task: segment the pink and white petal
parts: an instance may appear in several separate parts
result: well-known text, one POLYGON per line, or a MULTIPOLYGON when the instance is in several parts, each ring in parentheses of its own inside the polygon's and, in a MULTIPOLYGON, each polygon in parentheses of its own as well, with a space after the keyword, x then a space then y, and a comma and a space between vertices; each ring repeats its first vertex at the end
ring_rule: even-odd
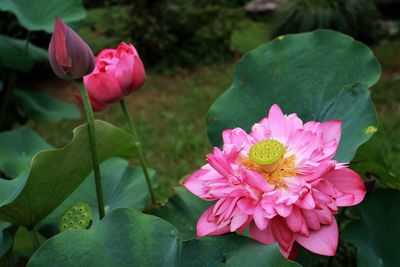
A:
POLYGON ((307 192, 303 197, 296 202, 296 205, 301 208, 307 210, 311 210, 315 208, 316 204, 313 198, 311 193, 307 192))
POLYGON ((292 209, 293 205, 280 204, 276 204, 278 205, 275 205, 275 209, 278 214, 283 217, 285 217, 289 216, 292 211, 292 209))
POLYGON ((342 168, 340 169, 331 171, 325 174, 324 178, 332 184, 337 190, 341 191, 344 195, 337 198, 338 203, 344 206, 350 206, 355 205, 359 203, 364 199, 366 192, 365 186, 361 178, 357 173, 352 170, 348 168, 342 168), (354 198, 351 202, 348 196, 350 193, 354 198), (341 198, 344 198, 342 202, 341 198))
POLYGON ((310 182, 320 178, 326 173, 335 169, 335 162, 331 161, 327 161, 322 163, 314 170, 314 172, 303 177, 305 181, 310 182))
POLYGON ((239 128, 236 128, 232 129, 224 130, 222 134, 223 141, 224 145, 231 144, 235 145, 239 147, 243 148, 250 145, 250 141, 249 136, 243 129, 239 128))
POLYGON ((220 149, 215 147, 213 153, 214 154, 208 154, 207 157, 207 162, 220 174, 226 178, 228 178, 233 175, 233 171, 231 166, 227 161, 224 155, 221 151, 220 149))
POLYGON ((230 226, 230 232, 234 232, 238 229, 242 227, 248 220, 248 215, 242 212, 238 209, 237 209, 233 217, 232 218, 230 226))
POLYGON ((209 170, 201 169, 197 171, 196 171, 183 182, 183 186, 198 197, 208 200, 213 200, 211 199, 208 193, 208 189, 205 187, 203 178, 202 177, 208 173, 209 173, 209 170))
POLYGON ((228 224, 224 226, 216 224, 217 219, 212 215, 213 206, 211 206, 202 214, 197 224, 197 236, 200 237, 210 235, 218 235, 223 234, 229 232, 230 228, 228 224))
POLYGON ((249 225, 251 223, 252 219, 251 215, 250 217, 249 215, 248 218, 246 222, 238 229, 236 230, 240 233, 238 234, 242 234, 249 225))
POLYGON ((241 198, 237 203, 237 205, 240 210, 248 215, 252 215, 254 212, 255 207, 257 206, 258 202, 257 200, 254 200, 250 198, 241 198))
POLYGON ((314 121, 308 121, 308 122, 304 124, 303 129, 307 131, 311 131, 313 133, 320 133, 322 132, 320 128, 320 122, 314 121))
POLYGON ((323 143, 327 143, 333 140, 336 140, 337 146, 339 143, 341 138, 341 134, 342 122, 339 120, 330 120, 332 121, 322 122, 320 123, 320 127, 323 132, 322 138, 323 142, 323 143))
POLYGON ((271 106, 271 107, 268 114, 268 124, 269 128, 271 131, 272 138, 280 142, 285 144, 287 140, 288 135, 286 127, 286 117, 283 113, 279 106, 275 104, 271 106))
POLYGON ((267 182, 263 176, 258 173, 254 171, 242 168, 241 167, 241 171, 244 175, 244 181, 253 188, 265 193, 274 190, 274 187, 267 182))
POLYGON ((309 237, 297 236, 296 241, 305 248, 313 252, 321 255, 330 256, 335 256, 338 243, 338 228, 337 223, 333 219, 332 224, 322 226, 320 230, 316 231, 311 231, 309 237))
POLYGON ((251 130, 250 135, 253 139, 256 143, 257 142, 271 138, 271 131, 265 127, 266 126, 260 123, 255 123, 257 124, 254 124, 251 130))
POLYGON ((323 193, 317 189, 313 189, 312 191, 312 195, 315 201, 316 202, 320 204, 325 204, 332 203, 333 201, 332 197, 331 197, 328 195, 323 193))
POLYGON ((254 210, 253 218, 256 225, 257 225, 258 229, 263 230, 267 228, 269 220, 264 216, 264 211, 261 205, 258 205, 254 210))
POLYGON ((354 205, 354 200, 355 198, 353 194, 345 194, 338 196, 335 200, 335 202, 336 206, 341 207, 346 206, 350 206, 354 205))
POLYGON ((252 222, 250 223, 249 232, 250 236, 254 239, 264 244, 272 244, 276 242, 277 242, 272 232, 271 226, 270 222, 265 230, 260 230, 254 222, 252 222))

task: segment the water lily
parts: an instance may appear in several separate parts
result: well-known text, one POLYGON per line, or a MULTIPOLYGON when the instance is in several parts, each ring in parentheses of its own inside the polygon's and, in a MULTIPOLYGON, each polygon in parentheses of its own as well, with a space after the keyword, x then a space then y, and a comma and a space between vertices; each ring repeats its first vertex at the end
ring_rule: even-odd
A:
POLYGON ((229 232, 243 232, 248 226, 251 237, 265 244, 278 243, 283 255, 292 258, 297 252, 299 245, 317 254, 331 256, 336 253, 338 241, 338 227, 334 217, 339 207, 356 205, 362 201, 366 192, 363 182, 358 174, 350 169, 346 165, 333 159, 338 148, 341 135, 341 121, 311 122, 304 123, 296 114, 284 115, 279 106, 275 104, 270 108, 268 116, 252 127, 250 135, 240 128, 225 130, 222 135, 224 144, 222 150, 215 147, 213 153, 207 155, 207 164, 184 181, 184 186, 194 194, 207 201, 216 201, 216 203, 206 210, 200 218, 197 225, 197 237, 223 234, 229 232))

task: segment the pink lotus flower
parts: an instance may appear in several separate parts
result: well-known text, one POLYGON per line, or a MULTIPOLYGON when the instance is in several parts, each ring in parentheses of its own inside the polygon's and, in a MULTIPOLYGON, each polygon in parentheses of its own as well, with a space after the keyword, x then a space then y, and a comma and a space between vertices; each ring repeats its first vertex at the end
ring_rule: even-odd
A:
POLYGON ((293 258, 297 252, 298 244, 315 253, 330 256, 335 255, 338 242, 338 227, 333 215, 338 212, 338 207, 356 205, 362 201, 366 192, 363 182, 358 174, 346 167, 346 164, 333 160, 340 141, 341 131, 341 121, 320 122, 312 121, 303 124, 296 114, 284 115, 278 105, 273 105, 270 110, 268 116, 253 126, 250 135, 240 128, 223 131, 223 151, 215 147, 212 154, 207 155, 207 164, 184 181, 184 186, 194 194, 203 199, 210 201, 217 200, 216 204, 207 209, 200 218, 197 225, 197 237, 223 234, 228 232, 243 231, 249 226, 251 237, 265 244, 279 243, 282 254, 286 257, 293 258))
POLYGON ((88 45, 84 42, 78 34, 77 34, 57 17, 56 18, 54 30, 49 46, 49 51, 48 55, 50 64, 55 74, 62 79, 67 80, 81 78, 85 75, 91 73, 94 68, 95 60, 91 50, 88 45))
POLYGON ((107 105, 119 101, 125 96, 139 89, 143 84, 145 80, 145 70, 142 62, 134 46, 123 42, 121 42, 116 49, 103 49, 96 58, 96 64, 92 73, 84 77, 84 83, 86 88, 94 111, 100 111, 105 109, 107 105))

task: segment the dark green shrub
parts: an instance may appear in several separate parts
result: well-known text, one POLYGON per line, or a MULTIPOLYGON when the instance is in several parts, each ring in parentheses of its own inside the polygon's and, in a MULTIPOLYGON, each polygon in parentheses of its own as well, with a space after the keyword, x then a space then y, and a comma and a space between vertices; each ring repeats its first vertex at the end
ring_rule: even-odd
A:
POLYGON ((88 16, 83 23, 79 33, 84 36, 95 52, 105 47, 114 47, 122 40, 134 43, 146 65, 156 66, 189 65, 212 62, 225 59, 230 56, 230 38, 238 12, 237 10, 217 5, 211 5, 200 2, 184 0, 158 0, 150 1, 135 1, 132 5, 93 9, 88 11, 88 16))
POLYGON ((374 2, 369 0, 290 0, 285 4, 277 15, 276 25, 273 31, 273 38, 283 34, 309 31, 321 28, 336 30, 350 35, 359 40, 366 42, 373 42, 377 40, 378 30, 377 22, 379 17, 379 13, 376 8, 374 2))

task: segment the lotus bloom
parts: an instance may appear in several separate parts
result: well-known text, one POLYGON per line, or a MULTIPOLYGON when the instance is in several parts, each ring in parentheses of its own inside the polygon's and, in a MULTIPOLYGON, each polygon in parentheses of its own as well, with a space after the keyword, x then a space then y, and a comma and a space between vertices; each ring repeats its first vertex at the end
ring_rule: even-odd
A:
POLYGON ((96 58, 96 65, 94 71, 90 74, 84 77, 84 84, 87 89, 92 106, 94 111, 100 111, 106 108, 107 105, 120 100, 125 96, 139 89, 143 84, 145 80, 145 70, 142 62, 134 46, 123 42, 121 42, 116 49, 103 49, 96 58))
POLYGON ((95 64, 95 60, 92 52, 88 45, 70 28, 57 17, 56 18, 54 31, 50 42, 48 52, 50 64, 55 74, 62 79, 67 80, 80 78, 92 72, 95 64))
POLYGON ((243 231, 248 227, 251 237, 265 244, 278 243, 284 257, 293 258, 296 254, 299 244, 314 253, 330 256, 335 255, 338 242, 338 227, 334 217, 339 207, 356 205, 362 201, 366 192, 363 182, 358 174, 346 167, 346 164, 333 160, 339 144, 341 133, 341 121, 318 122, 312 121, 305 123, 294 114, 284 115, 278 105, 273 105, 269 111, 268 116, 253 126, 249 135, 241 128, 223 131, 223 149, 215 148, 212 154, 207 155, 207 164, 184 181, 184 186, 194 194, 205 200, 217 202, 203 213, 197 224, 197 237, 223 234, 228 232, 243 231))

